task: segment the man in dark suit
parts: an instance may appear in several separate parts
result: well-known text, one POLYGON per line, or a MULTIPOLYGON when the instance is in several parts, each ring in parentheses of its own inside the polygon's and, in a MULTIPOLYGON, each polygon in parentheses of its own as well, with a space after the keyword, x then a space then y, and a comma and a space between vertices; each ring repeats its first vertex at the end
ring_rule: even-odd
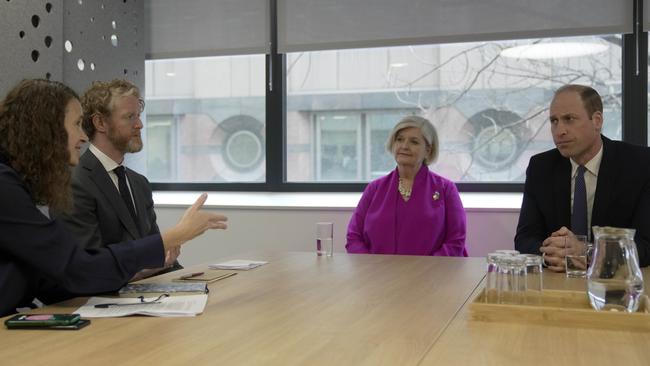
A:
POLYGON ((542 254, 549 269, 556 271, 564 271, 565 241, 574 241, 577 234, 591 235, 591 226, 610 226, 636 229, 635 237, 641 266, 650 265, 650 149, 617 141, 613 141, 601 135, 603 120, 603 111, 601 98, 593 88, 579 85, 567 85, 556 91, 550 107, 550 120, 551 130, 556 149, 533 156, 528 166, 523 199, 515 241, 515 248, 524 253, 542 254))
MULTIPOLYGON (((72 178, 73 206, 71 212, 62 214, 58 217, 86 248, 100 248, 108 244, 137 239, 159 232, 153 205, 152 194, 148 181, 145 177, 122 165, 126 153, 134 153, 140 151, 143 146, 140 132, 143 127, 140 117, 144 104, 137 87, 126 80, 115 80, 108 82, 94 82, 81 99, 84 113, 82 127, 89 137, 90 143, 88 150, 81 156, 79 165, 74 169, 72 178)), ((176 262, 179 251, 166 252, 165 268, 143 270, 133 278, 139 279, 182 267, 176 262)))

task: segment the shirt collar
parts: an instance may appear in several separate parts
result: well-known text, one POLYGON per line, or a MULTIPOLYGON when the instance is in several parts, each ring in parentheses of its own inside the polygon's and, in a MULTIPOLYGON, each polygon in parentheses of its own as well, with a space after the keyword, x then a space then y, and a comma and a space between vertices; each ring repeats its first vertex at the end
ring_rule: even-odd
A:
POLYGON ((94 154, 103 166, 107 172, 113 171, 116 168, 121 165, 116 162, 109 157, 101 151, 101 150, 91 143, 89 146, 89 150, 94 154))
MULTIPOLYGON (((588 162, 584 165, 587 171, 597 177, 599 172, 599 168, 602 160, 603 148, 602 144, 597 154, 588 162)), ((572 168, 572 178, 576 175, 579 164, 572 159, 570 159, 571 164, 572 168)))

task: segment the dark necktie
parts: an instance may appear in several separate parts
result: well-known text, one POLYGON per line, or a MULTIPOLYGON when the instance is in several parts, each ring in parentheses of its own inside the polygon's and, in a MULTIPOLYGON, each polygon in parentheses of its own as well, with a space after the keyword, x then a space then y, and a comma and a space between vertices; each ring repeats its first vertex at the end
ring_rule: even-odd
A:
POLYGON ((125 170, 124 166, 119 166, 113 170, 118 178, 118 186, 120 194, 131 216, 136 224, 137 226, 137 218, 135 210, 126 179, 125 170))
POLYGON ((586 188, 584 176, 586 169, 584 166, 580 165, 577 170, 577 174, 575 180, 574 187, 573 210, 571 218, 571 226, 572 232, 576 235, 587 235, 588 231, 587 224, 587 211, 586 188))

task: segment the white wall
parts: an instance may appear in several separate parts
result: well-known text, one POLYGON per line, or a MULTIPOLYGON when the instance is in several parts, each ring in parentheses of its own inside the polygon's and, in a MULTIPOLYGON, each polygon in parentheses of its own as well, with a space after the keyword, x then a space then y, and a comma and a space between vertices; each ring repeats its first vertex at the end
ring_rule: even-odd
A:
MULTIPOLYGON (((345 236, 348 222, 353 208, 332 209, 286 208, 216 208, 209 209, 227 215, 229 219, 229 228, 225 231, 211 231, 183 246, 180 262, 185 266, 208 262, 226 256, 251 251, 268 249, 288 251, 315 251, 315 223, 321 221, 334 222, 335 252, 345 252, 345 236)), ((480 209, 466 209, 468 226, 467 241, 470 256, 482 257, 494 249, 512 249, 518 214, 518 209, 480 209)), ((157 204, 158 223, 162 231, 175 224, 185 210, 180 207, 171 207, 157 204)))

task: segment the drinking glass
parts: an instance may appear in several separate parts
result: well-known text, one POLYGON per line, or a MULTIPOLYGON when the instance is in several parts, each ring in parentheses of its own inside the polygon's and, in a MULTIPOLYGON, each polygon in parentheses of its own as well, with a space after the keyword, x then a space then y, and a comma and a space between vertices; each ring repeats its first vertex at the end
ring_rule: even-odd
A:
POLYGON ((583 235, 575 235, 575 239, 569 236, 565 238, 565 244, 566 254, 565 258, 566 268, 566 277, 585 277, 587 272, 588 264, 587 258, 588 249, 587 236, 583 235))
POLYGON ((498 289, 499 303, 510 304, 522 304, 525 297, 526 287, 526 258, 521 255, 507 255, 505 256, 498 257, 497 261, 499 266, 498 279, 498 289))
POLYGON ((500 249, 502 250, 497 250, 493 253, 497 253, 509 255, 517 255, 521 253, 517 250, 512 250, 500 249))
POLYGON ((541 303, 543 285, 542 268, 542 257, 534 254, 524 254, 526 270, 526 303, 538 304, 541 303))
POLYGON ((487 258, 487 262, 486 285, 485 292, 484 301, 488 303, 497 303, 499 298, 498 293, 498 282, 499 262, 499 258, 507 254, 494 252, 488 254, 487 258))
POLYGON ((318 257, 324 255, 329 257, 333 257, 333 223, 329 222, 320 222, 316 224, 316 249, 318 257))

